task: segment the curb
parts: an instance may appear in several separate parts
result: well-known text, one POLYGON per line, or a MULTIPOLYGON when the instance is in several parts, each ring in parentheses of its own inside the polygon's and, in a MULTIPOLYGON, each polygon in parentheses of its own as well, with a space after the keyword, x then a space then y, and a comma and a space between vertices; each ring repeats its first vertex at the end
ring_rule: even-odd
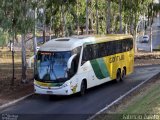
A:
POLYGON ((88 120, 92 120, 93 119, 98 115, 109 109, 109 108, 120 101, 127 96, 133 92, 137 89, 139 88, 144 84, 150 80, 151 80, 158 76, 159 74, 160 76, 160 72, 159 72, 155 74, 151 77, 142 82, 127 92, 115 100, 104 108, 99 111, 95 114, 87 119, 88 120))
POLYGON ((29 94, 20 98, 7 103, 0 106, 0 110, 1 110, 7 107, 19 102, 33 95, 35 93, 30 93, 32 94, 29 94))

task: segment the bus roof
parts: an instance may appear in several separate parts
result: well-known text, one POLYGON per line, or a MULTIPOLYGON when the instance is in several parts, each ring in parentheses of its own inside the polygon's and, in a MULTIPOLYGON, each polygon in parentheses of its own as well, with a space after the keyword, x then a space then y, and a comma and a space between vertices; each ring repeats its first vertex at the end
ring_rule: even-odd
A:
POLYGON ((101 42, 110 41, 124 39, 128 38, 132 38, 132 36, 131 35, 115 34, 112 34, 108 35, 104 35, 106 36, 98 35, 93 35, 77 36, 68 37, 53 39, 47 42, 40 47, 39 51, 70 51, 77 47, 82 46, 84 44, 101 43, 101 42))

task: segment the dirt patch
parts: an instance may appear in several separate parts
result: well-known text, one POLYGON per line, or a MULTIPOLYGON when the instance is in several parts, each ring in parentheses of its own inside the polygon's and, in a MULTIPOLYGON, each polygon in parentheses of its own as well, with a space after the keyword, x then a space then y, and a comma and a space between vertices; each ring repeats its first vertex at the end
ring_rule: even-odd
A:
POLYGON ((146 53, 140 53, 142 52, 135 54, 135 66, 139 66, 150 65, 156 65, 160 64, 160 52, 146 53))
POLYGON ((0 69, 0 105, 4 104, 19 98, 31 93, 33 93, 33 70, 27 70, 27 79, 28 83, 24 84, 25 83, 21 83, 21 69, 16 69, 15 72, 16 70, 15 74, 15 78, 14 85, 11 85, 12 74, 12 70, 10 69, 0 69))
MULTIPOLYGON (((4 104, 19 98, 31 93, 33 93, 33 69, 27 69, 26 76, 27 74, 27 79, 28 83, 24 84, 21 83, 21 77, 22 73, 21 66, 21 54, 20 52, 16 52, 15 55, 15 74, 14 85, 11 85, 12 75, 12 59, 11 52, 9 51, 0 51, 0 107, 3 103, 4 104)), ((27 52, 27 58, 31 57, 29 56, 30 52, 27 52)))
POLYGON ((160 52, 155 52, 151 53, 145 52, 139 52, 135 54, 135 59, 160 59, 160 52))

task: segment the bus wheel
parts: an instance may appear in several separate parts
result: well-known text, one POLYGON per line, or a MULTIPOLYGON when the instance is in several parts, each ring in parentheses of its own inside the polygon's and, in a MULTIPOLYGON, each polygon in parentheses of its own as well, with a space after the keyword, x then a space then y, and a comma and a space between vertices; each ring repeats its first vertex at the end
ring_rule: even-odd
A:
POLYGON ((81 84, 80 94, 82 97, 85 93, 86 91, 86 86, 87 88, 86 84, 87 83, 83 80, 81 84))
POLYGON ((119 82, 121 79, 121 72, 119 68, 117 71, 116 77, 116 81, 119 82))
POLYGON ((125 79, 126 73, 125 69, 122 70, 121 79, 123 81, 125 79))

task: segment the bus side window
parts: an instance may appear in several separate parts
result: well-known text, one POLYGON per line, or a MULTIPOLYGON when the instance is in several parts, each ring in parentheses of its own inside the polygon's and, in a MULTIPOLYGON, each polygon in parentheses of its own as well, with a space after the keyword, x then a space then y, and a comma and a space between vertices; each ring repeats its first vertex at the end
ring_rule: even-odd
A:
POLYGON ((93 44, 92 47, 93 52, 93 56, 92 59, 96 59, 99 58, 99 48, 98 44, 93 44))
POLYGON ((108 43, 107 47, 108 45, 108 54, 109 56, 115 54, 115 49, 116 47, 113 41, 107 42, 108 43))
POLYGON ((100 57, 105 57, 107 54, 107 49, 105 45, 107 43, 102 43, 100 44, 99 45, 99 52, 100 56, 99 54, 100 57))
POLYGON ((133 48, 133 40, 132 39, 128 39, 129 43, 129 50, 132 50, 133 48))
POLYGON ((111 52, 110 49, 110 42, 106 42, 105 44, 106 50, 106 56, 109 56, 111 52))
POLYGON ((120 41, 117 41, 116 46, 116 54, 124 52, 122 50, 122 40, 118 40, 120 41))
POLYGON ((87 45, 84 49, 83 52, 82 61, 81 65, 82 63, 82 65, 89 60, 92 60, 93 58, 93 50, 92 45, 87 45))
POLYGON ((87 60, 88 62, 88 55, 87 48, 86 46, 83 50, 82 63, 81 62, 82 66, 87 60))
POLYGON ((130 41, 131 40, 127 39, 127 43, 126 47, 127 49, 125 50, 130 51, 130 41))
POLYGON ((126 52, 126 40, 122 40, 122 52, 126 52))

